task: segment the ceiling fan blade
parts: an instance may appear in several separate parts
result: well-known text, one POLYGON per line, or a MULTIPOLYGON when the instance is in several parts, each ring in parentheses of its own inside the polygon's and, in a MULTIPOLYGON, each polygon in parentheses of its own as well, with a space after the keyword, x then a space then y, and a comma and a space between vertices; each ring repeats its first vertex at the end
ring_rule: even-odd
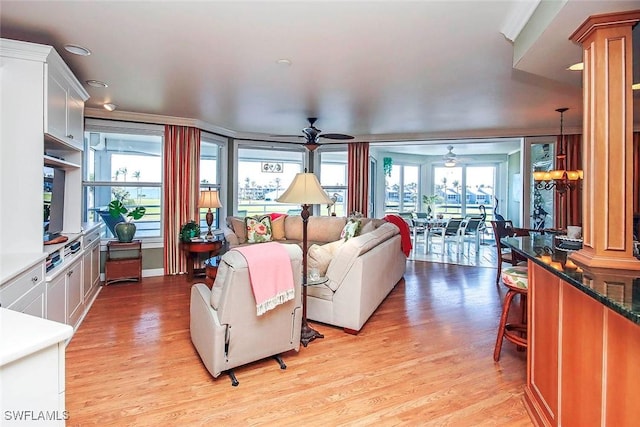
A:
POLYGON ((354 139, 354 137, 350 135, 334 133, 326 133, 328 134, 324 134, 320 135, 320 137, 329 139, 340 140, 347 140, 354 139))
POLYGON ((276 135, 269 135, 269 137, 280 138, 302 138, 305 136, 303 135, 289 135, 280 134, 276 135))

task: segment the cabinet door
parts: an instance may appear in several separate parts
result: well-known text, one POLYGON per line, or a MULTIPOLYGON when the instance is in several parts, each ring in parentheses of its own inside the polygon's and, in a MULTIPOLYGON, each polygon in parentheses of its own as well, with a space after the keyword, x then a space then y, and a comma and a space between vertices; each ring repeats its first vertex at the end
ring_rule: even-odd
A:
POLYGON ((66 276, 64 273, 59 275, 53 280, 47 283, 47 292, 46 294, 47 302, 46 306, 47 310, 47 319, 64 323, 66 323, 66 300, 65 296, 66 276))
POLYGON ((98 240, 92 250, 92 287, 96 287, 99 286, 100 276, 100 246, 98 240))
POLYGON ((65 83, 63 79, 49 69, 47 80, 47 90, 46 111, 44 128, 46 133, 50 134, 65 141, 67 133, 67 91, 65 83))
POLYGON ((83 305, 83 289, 82 258, 80 258, 73 262, 66 272, 67 284, 66 295, 67 299, 68 315, 67 323, 72 326, 75 326, 82 313, 83 305))
POLYGON ((545 424, 558 424, 558 366, 559 320, 558 313, 560 301, 560 279, 543 268, 529 261, 530 280, 529 290, 528 363, 528 388, 536 402, 540 412, 538 415, 545 420, 545 424))
POLYGON ((85 301, 89 298, 92 288, 92 253, 90 249, 86 249, 82 257, 83 261, 83 288, 84 293, 83 295, 85 301))
POLYGON ((80 98, 75 96, 76 95, 70 90, 67 95, 67 137, 70 143, 79 150, 83 150, 83 116, 84 104, 80 98))

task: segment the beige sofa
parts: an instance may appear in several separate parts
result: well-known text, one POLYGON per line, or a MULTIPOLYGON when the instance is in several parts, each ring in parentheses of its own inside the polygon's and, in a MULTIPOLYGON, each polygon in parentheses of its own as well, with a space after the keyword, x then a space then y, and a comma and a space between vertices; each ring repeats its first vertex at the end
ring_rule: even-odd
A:
MULTIPOLYGON (((325 284, 307 287, 307 315, 308 319, 344 328, 346 332, 357 333, 402 277, 406 266, 406 257, 401 248, 400 230, 394 225, 383 220, 362 218, 362 233, 345 241, 339 238, 348 218, 340 217, 309 217, 308 230, 309 253, 308 266, 318 268, 321 274, 329 280, 325 284)), ((289 216, 284 219, 284 239, 280 242, 300 244, 302 239, 302 221, 300 216, 289 216)), ((246 244, 241 233, 234 233, 234 220, 236 227, 241 219, 233 217, 227 221, 228 227, 225 234, 230 246, 246 244)))

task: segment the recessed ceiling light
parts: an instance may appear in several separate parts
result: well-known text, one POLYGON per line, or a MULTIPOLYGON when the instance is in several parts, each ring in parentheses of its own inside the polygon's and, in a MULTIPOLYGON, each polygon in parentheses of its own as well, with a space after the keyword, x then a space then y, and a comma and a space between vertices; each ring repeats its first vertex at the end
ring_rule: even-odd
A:
POLYGON ((640 90, 640 83, 634 83, 636 84, 632 84, 632 90, 640 90))
POLYGON ((289 66, 291 65, 291 61, 289 59, 283 58, 282 59, 278 59, 276 62, 278 65, 289 66))
POLYGON ((107 84, 101 81, 95 80, 87 80, 86 82, 89 86, 99 88, 107 88, 108 86, 107 84))
POLYGON ((92 52, 88 49, 78 45, 68 44, 64 46, 65 50, 73 54, 81 56, 89 56, 92 52))
POLYGON ((110 103, 105 103, 103 106, 105 109, 111 112, 115 110, 116 110, 117 106, 116 104, 110 103))
POLYGON ((567 70, 576 71, 580 71, 584 70, 584 64, 583 62, 579 62, 568 67, 567 70))

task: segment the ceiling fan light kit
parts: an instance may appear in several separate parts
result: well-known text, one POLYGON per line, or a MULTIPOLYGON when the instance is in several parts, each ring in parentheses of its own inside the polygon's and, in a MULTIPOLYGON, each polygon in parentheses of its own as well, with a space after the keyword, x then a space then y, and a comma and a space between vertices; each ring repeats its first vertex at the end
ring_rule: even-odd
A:
POLYGON ((443 157, 445 167, 452 167, 456 166, 457 163, 456 154, 452 151, 454 147, 450 145, 446 147, 448 151, 443 157))

